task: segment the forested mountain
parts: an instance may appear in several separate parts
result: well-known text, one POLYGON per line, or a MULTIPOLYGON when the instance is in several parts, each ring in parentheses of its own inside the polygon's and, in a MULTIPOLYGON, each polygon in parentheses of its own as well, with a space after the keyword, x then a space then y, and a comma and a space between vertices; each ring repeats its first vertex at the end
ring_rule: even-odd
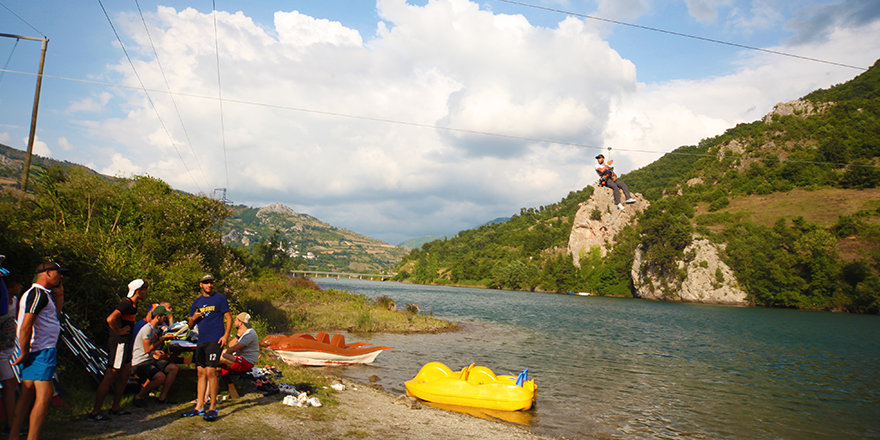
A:
POLYGON ((878 313, 880 306, 880 190, 880 64, 847 83, 811 93, 799 101, 780 105, 763 120, 738 125, 721 135, 701 141, 697 146, 682 146, 653 163, 620 178, 652 203, 631 226, 618 234, 606 258, 585 254, 578 268, 564 249, 578 203, 590 197, 591 187, 570 194, 559 203, 538 209, 526 209, 507 222, 461 232, 457 238, 429 243, 409 255, 399 266, 398 279, 426 283, 450 283, 501 288, 556 291, 584 290, 607 295, 633 296, 632 271, 634 250, 642 248, 650 261, 673 285, 684 277, 681 267, 691 257, 683 251, 693 239, 707 239, 724 249, 720 256, 733 270, 737 283, 755 305, 878 313))

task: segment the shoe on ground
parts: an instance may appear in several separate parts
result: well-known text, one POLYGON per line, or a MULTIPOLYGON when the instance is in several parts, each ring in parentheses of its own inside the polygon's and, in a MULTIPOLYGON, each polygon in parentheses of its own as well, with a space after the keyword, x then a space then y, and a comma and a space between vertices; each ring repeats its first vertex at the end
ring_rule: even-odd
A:
POLYGON ((183 413, 181 417, 187 417, 204 416, 206 413, 204 409, 200 410, 196 410, 195 408, 191 410, 183 413))
POLYGON ((630 198, 625 201, 626 204, 632 204, 636 203, 636 200, 635 200, 631 198, 630 198))
MULTIPOLYGON (((112 410, 112 409, 108 411, 110 415, 117 416, 131 415, 132 413, 129 411, 123 409, 117 410, 112 410)), ((137 403, 135 403, 135 406, 137 406, 137 403)))
POLYGON ((90 414, 88 415, 88 419, 89 421, 102 422, 108 422, 110 421, 110 417, 100 413, 97 414, 90 414))
POLYGON ((625 208, 626 207, 622 204, 620 202, 617 206, 618 210, 624 210, 625 208))
POLYGON ((219 415, 217 410, 208 410, 204 415, 203 419, 206 421, 212 422, 216 420, 218 416, 219 415))
POLYGON ((133 401, 134 406, 138 408, 145 408, 147 405, 146 401, 147 400, 143 399, 134 398, 133 401))

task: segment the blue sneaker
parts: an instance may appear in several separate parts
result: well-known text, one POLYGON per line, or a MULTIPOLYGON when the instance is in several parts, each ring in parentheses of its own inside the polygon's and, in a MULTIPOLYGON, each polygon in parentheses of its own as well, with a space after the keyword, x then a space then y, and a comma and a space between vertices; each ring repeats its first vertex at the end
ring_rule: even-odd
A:
POLYGON ((203 419, 206 421, 212 422, 216 420, 218 416, 218 410, 208 410, 204 415, 203 419))
POLYGON ((195 408, 191 410, 183 413, 182 416, 183 417, 205 416, 206 412, 204 409, 200 410, 195 409, 195 408))

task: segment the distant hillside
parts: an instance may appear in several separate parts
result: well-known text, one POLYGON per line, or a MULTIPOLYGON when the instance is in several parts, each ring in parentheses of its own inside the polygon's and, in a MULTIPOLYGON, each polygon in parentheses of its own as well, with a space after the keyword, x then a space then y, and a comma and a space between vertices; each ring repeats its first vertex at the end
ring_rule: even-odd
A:
MULTIPOLYGON (((459 234, 442 235, 429 235, 404 241, 398 245, 404 246, 410 249, 417 249, 426 243, 436 240, 450 239, 455 237, 459 234)), ((509 220, 512 217, 499 217, 482 224, 477 227, 496 223, 503 223, 509 220)))
MULTIPOLYGON (((21 182, 21 176, 26 156, 26 151, 16 149, 0 143, 0 188, 9 189, 16 191, 20 188, 21 182)), ((42 169, 49 169, 55 167, 68 168, 73 167, 85 170, 92 174, 99 175, 96 172, 84 166, 64 161, 59 161, 33 154, 31 160, 31 165, 29 179, 29 190, 33 190, 33 184, 38 177, 42 169)))
POLYGON ((241 205, 231 207, 231 215, 224 223, 222 230, 224 243, 234 247, 242 247, 252 251, 257 243, 268 239, 278 230, 280 238, 288 244, 286 251, 292 258, 300 258, 311 270, 359 272, 378 272, 391 269, 407 251, 403 246, 396 246, 347 230, 334 227, 306 214, 300 214, 281 204, 274 204, 261 208, 253 208, 241 205))
POLYGON ((403 246, 412 249, 416 249, 420 248, 423 244, 437 240, 441 240, 451 238, 456 236, 458 234, 452 234, 450 235, 429 235, 410 239, 400 243, 399 246, 403 246))

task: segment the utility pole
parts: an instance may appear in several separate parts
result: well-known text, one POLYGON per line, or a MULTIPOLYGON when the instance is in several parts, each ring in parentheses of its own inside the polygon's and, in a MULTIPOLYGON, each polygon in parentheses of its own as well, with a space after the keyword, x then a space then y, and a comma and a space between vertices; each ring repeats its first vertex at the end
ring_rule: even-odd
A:
POLYGON ((22 174, 21 186, 22 198, 26 192, 33 149, 33 145, 35 141, 37 116, 38 112, 39 102, 45 57, 49 40, 48 38, 41 38, 4 34, 0 33, 0 37, 2 37, 40 41, 42 42, 41 57, 38 71, 35 95, 31 121, 29 137, 26 156, 22 174))

